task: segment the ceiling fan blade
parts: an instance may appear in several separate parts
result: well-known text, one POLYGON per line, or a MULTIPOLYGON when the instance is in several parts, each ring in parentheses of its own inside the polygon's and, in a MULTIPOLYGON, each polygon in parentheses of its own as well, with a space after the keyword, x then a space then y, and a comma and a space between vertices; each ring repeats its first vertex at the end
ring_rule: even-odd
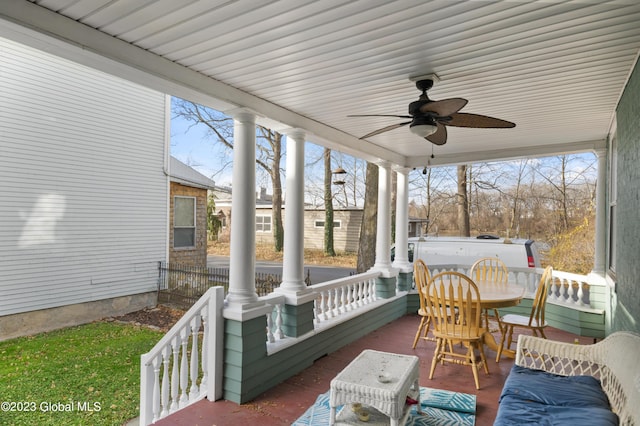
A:
POLYGON ((434 101, 426 104, 420 107, 420 112, 426 113, 427 112, 433 112, 442 117, 451 115, 457 112, 461 109, 466 105, 468 101, 462 98, 451 98, 438 101, 434 101))
POLYGON ((408 122, 393 124, 377 130, 367 134, 361 137, 360 139, 365 139, 369 137, 373 136, 402 127, 409 124, 413 121, 408 121, 408 122))
POLYGON ((446 143, 447 137, 447 131, 445 126, 438 122, 437 124, 437 128, 436 132, 426 137, 427 140, 437 145, 443 145, 446 143))
POLYGON ((408 118, 413 118, 412 116, 408 115, 347 115, 347 117, 388 117, 405 118, 410 119, 408 118))
POLYGON ((444 123, 449 126, 459 127, 480 128, 512 128, 516 126, 514 123, 504 120, 478 114, 460 113, 451 114, 451 120, 444 123))

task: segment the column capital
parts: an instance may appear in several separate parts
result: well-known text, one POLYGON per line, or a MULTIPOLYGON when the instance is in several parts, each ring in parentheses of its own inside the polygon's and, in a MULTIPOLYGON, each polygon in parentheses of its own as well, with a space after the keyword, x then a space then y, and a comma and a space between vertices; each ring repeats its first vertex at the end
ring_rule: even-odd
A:
POLYGON ((605 148, 595 148, 597 149, 593 149, 594 154, 600 159, 601 158, 606 157, 607 151, 607 149, 605 148))
POLYGON ((400 173, 406 175, 413 169, 410 167, 402 166, 398 165, 394 165, 393 167, 392 165, 392 170, 398 173, 400 173))
POLYGON ((286 135, 288 137, 290 137, 295 140, 300 140, 300 139, 304 140, 306 137, 306 132, 304 129, 300 128, 287 128, 282 131, 282 133, 286 135))
POLYGON ((389 161, 385 160, 380 160, 375 162, 376 165, 381 168, 388 169, 386 170, 390 169, 391 165, 391 164, 389 161))
POLYGON ((234 120, 242 122, 253 122, 255 123, 257 115, 256 113, 248 109, 244 108, 238 108, 230 110, 224 111, 224 113, 232 117, 234 120))

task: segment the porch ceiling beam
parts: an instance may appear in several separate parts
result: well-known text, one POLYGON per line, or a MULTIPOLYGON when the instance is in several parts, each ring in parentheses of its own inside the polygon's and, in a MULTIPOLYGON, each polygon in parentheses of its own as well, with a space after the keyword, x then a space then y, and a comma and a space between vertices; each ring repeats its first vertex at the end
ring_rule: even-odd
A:
POLYGON ((437 148, 433 159, 428 156, 414 157, 408 159, 409 167, 440 166, 496 161, 510 160, 524 158, 530 158, 550 156, 582 152, 594 151, 606 148, 606 139, 600 139, 596 140, 589 140, 567 143, 543 144, 535 146, 519 147, 515 141, 512 149, 500 150, 490 150, 458 153, 452 154, 438 155, 437 148))
POLYGON ((49 51, 58 55, 165 93, 188 99, 221 111, 247 107, 258 115, 257 123, 278 131, 290 128, 301 128, 307 130, 309 141, 370 161, 386 160, 394 164, 405 165, 407 158, 378 145, 368 142, 243 91, 116 38, 30 2, 19 0, 3 0, 0 4, 0 19, 17 25, 0 25, 0 35, 31 46, 49 51), (57 42, 48 38, 53 37, 57 42))

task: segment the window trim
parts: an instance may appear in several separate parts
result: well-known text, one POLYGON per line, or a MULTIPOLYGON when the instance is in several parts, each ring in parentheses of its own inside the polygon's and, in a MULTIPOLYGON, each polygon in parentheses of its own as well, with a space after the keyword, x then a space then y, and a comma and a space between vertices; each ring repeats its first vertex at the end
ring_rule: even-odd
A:
POLYGON ((273 222, 272 215, 270 214, 256 214, 255 219, 256 233, 272 233, 273 227, 272 220, 273 222), (265 224, 266 223, 262 222, 259 223, 258 218, 259 218, 263 219, 268 218, 268 230, 265 229, 265 224))
POLYGON ((174 211, 173 218, 173 248, 178 249, 192 249, 196 247, 197 213, 197 198, 193 196, 174 195, 174 202, 173 207, 174 211), (192 200, 193 214, 193 226, 177 225, 176 222, 177 217, 176 213, 177 199, 188 199, 192 200), (193 245, 176 245, 175 230, 177 229, 192 229, 193 235, 193 245))
MULTIPOLYGON (((314 219, 314 228, 324 228, 324 226, 325 220, 316 219, 315 221, 314 219)), ((336 229, 341 229, 342 227, 342 220, 338 219, 333 221, 333 228, 336 229)))

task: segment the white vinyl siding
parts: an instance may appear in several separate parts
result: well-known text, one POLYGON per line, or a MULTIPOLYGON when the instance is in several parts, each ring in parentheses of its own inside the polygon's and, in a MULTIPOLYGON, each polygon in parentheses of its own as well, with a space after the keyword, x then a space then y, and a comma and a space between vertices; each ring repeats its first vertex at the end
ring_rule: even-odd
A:
POLYGON ((165 145, 165 95, 37 50, 0 38, 0 183, 0 315, 5 315, 156 290, 157 262, 166 259, 167 205, 168 182, 164 173, 165 145))

